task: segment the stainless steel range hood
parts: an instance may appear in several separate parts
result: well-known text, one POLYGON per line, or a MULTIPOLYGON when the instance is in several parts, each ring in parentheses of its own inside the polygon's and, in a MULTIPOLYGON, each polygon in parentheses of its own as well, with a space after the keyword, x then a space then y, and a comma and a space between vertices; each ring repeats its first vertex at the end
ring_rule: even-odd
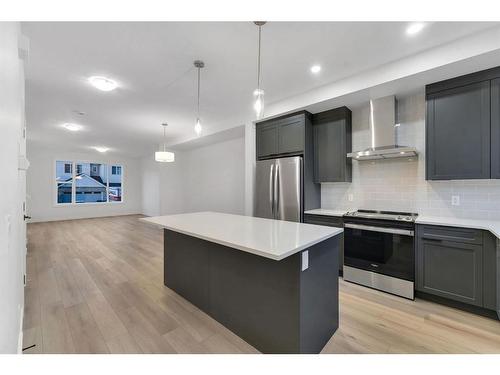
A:
POLYGON ((397 123, 397 104, 395 96, 388 96, 376 99, 370 101, 370 116, 369 121, 372 147, 364 150, 348 153, 346 156, 360 161, 365 160, 384 159, 417 156, 417 151, 414 147, 410 147, 397 145, 396 134, 396 129, 399 125, 397 123))

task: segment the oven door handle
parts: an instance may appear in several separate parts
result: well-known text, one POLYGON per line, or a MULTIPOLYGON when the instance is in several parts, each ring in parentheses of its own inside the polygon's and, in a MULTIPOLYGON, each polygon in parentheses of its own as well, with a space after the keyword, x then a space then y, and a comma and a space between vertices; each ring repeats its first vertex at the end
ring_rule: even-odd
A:
POLYGON ((409 236, 414 236, 414 231, 412 230, 408 230, 392 228, 380 227, 376 226, 372 226, 357 224, 348 223, 344 224, 345 229, 346 228, 358 229, 363 230, 387 233, 397 234, 409 236))

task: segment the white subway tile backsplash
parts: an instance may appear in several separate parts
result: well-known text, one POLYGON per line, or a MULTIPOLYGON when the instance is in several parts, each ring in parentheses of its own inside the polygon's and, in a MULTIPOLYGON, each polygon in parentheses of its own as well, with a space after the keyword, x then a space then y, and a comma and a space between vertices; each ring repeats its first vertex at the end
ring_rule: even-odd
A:
MULTIPOLYGON (((399 99, 398 116, 400 126, 396 128, 396 137, 398 144, 416 147, 419 153, 418 158, 359 162, 353 160, 352 183, 338 183, 322 184, 321 189, 322 207, 328 209, 352 210, 361 208, 370 209, 416 212, 422 215, 459 217, 464 218, 487 218, 500 221, 500 180, 425 181, 425 97, 422 93, 399 99), (460 206, 451 206, 452 195, 459 195, 460 206), (349 202, 349 194, 353 194, 353 200, 349 202)), ((361 108, 354 109, 352 115, 352 127, 353 131, 352 146, 355 151, 370 147, 369 116, 369 107, 367 105, 361 108)))

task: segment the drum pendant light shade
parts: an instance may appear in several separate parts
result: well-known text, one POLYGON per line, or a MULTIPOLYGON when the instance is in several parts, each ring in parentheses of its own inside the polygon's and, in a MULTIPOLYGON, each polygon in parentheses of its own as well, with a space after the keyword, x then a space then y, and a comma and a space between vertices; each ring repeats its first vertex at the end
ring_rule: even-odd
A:
POLYGON ((163 130, 164 136, 163 134, 164 139, 162 150, 158 151, 155 152, 155 161, 160 162, 174 162, 175 160, 175 153, 166 151, 166 141, 165 137, 166 137, 165 131, 166 133, 166 127, 168 126, 167 122, 162 124, 163 128, 163 130))

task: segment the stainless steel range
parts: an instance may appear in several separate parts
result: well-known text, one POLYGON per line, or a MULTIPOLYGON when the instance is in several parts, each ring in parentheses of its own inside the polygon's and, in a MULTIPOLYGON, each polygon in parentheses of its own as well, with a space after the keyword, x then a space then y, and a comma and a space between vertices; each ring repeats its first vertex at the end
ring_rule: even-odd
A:
POLYGON ((349 212, 344 215, 344 266, 343 270, 344 280, 356 283, 414 300, 415 262, 414 240, 415 220, 418 214, 401 212, 362 210, 349 212))

